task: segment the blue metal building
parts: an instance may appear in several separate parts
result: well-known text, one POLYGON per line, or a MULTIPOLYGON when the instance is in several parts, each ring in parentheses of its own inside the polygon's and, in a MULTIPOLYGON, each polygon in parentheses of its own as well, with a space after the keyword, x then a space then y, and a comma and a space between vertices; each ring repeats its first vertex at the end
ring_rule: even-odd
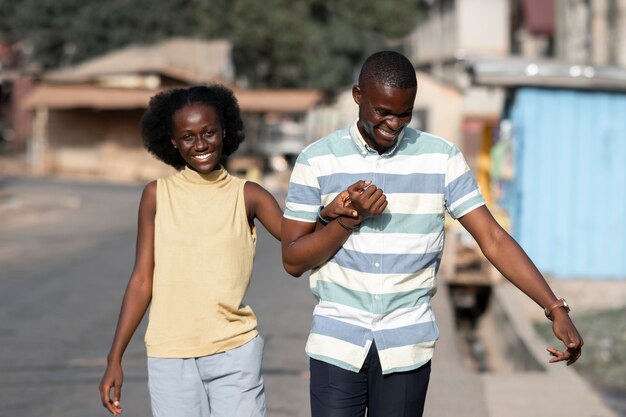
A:
POLYGON ((541 270, 558 278, 580 277, 589 278, 626 278, 626 94, 551 89, 519 88, 516 93, 510 112, 514 132, 516 173, 513 185, 514 193, 513 210, 509 213, 514 227, 514 235, 541 270))
POLYGON ((510 98, 503 113, 512 123, 515 174, 509 186, 506 207, 513 225, 513 234, 542 272, 561 279, 626 279, 626 76, 624 71, 614 71, 602 79, 595 69, 582 68, 580 73, 567 68, 559 81, 557 67, 552 66, 550 75, 541 76, 541 67, 534 63, 529 74, 528 65, 517 80, 508 73, 508 81, 499 80, 496 84, 507 87, 510 98), (582 76, 583 70, 587 70, 587 77, 582 76), (529 75, 539 76, 529 80, 529 75))

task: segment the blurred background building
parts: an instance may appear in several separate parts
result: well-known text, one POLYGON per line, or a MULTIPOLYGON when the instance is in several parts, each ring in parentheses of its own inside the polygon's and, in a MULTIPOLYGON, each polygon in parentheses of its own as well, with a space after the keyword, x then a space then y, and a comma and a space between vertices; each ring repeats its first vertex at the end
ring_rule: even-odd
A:
MULTIPOLYGON (((197 39, 178 38, 147 46, 130 46, 87 61, 79 65, 50 71, 43 74, 31 95, 25 100, 24 105, 35 113, 34 132, 28 147, 28 156, 31 168, 35 173, 46 174, 57 172, 97 176, 121 181, 149 179, 167 174, 171 169, 155 159, 144 150, 138 137, 139 120, 151 96, 165 89, 210 83, 221 83, 234 88, 234 69, 231 54, 231 44, 225 40, 205 41, 197 39)), ((321 99, 321 94, 314 90, 263 90, 235 89, 246 126, 247 140, 239 152, 249 156, 233 157, 233 169, 262 168, 264 160, 258 156, 269 152, 282 153, 294 152, 302 146, 302 131, 297 128, 289 130, 289 123, 297 123, 307 111, 321 99)))
POLYGON ((511 1, 489 0, 423 1, 422 21, 409 37, 407 51, 417 69, 456 92, 455 100, 446 100, 440 105, 421 89, 416 105, 426 116, 426 128, 449 138, 460 145, 476 173, 485 197, 504 223, 512 222, 512 232, 543 272, 559 278, 623 278, 626 274, 626 262, 619 254, 626 250, 626 224, 620 216, 626 206, 625 169, 619 161, 626 158, 626 148, 622 136, 626 129, 626 121, 622 115, 626 109, 626 0, 525 0, 511 1), (431 114, 446 113, 447 119, 435 119, 431 114), (456 134, 447 134, 451 124, 456 134))
MULTIPOLYGON (((139 119, 150 97, 162 89, 217 81, 235 89, 245 120, 247 140, 230 162, 231 171, 257 179, 264 173, 288 172, 289 164, 304 146, 331 131, 353 123, 358 113, 349 90, 363 58, 376 49, 391 48, 403 51, 415 65, 420 85, 411 126, 439 135, 459 145, 476 174, 489 205, 545 273, 558 278, 623 279, 626 275, 626 223, 621 215, 626 205, 623 164, 626 154, 624 142, 626 89, 626 0, 417 0, 384 4, 373 2, 349 8, 318 2, 293 10, 294 15, 276 22, 300 36, 283 36, 270 25, 277 16, 242 0, 228 5, 240 14, 220 27, 224 37, 205 39, 200 36, 172 36, 151 42, 134 42, 75 63, 74 57, 85 53, 76 37, 65 41, 59 65, 47 68, 35 35, 12 43, 4 40, 0 49, 1 71, 0 129, 5 149, 23 147, 29 172, 39 175, 59 174, 91 176, 122 181, 142 181, 171 172, 142 149, 138 131, 139 119), (405 11, 406 22, 397 19, 405 32, 386 33, 367 7, 375 9, 378 20, 397 15, 397 9, 405 11), (264 18, 270 30, 244 24, 247 12, 264 18), (340 66, 346 70, 329 85, 324 77, 340 66), (313 19, 311 24, 292 25, 296 16, 313 19), (327 62, 322 52, 322 45, 335 53, 327 62), (364 32, 348 30, 353 23, 364 32)), ((138 22, 164 17, 140 16, 138 22)))
POLYGON ((5 40, 0 36, 0 146, 11 142, 16 147, 25 144, 30 137, 32 124, 32 113, 21 106, 25 96, 29 94, 32 87, 32 79, 29 75, 25 62, 30 48, 27 42, 12 42, 5 40))

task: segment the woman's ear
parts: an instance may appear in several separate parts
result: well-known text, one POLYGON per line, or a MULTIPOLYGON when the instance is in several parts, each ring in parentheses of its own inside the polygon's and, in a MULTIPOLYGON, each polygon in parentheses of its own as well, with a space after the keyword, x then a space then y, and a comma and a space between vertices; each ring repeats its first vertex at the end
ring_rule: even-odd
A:
POLYGON ((172 144, 175 149, 177 148, 177 145, 174 139, 172 137, 170 140, 172 144))

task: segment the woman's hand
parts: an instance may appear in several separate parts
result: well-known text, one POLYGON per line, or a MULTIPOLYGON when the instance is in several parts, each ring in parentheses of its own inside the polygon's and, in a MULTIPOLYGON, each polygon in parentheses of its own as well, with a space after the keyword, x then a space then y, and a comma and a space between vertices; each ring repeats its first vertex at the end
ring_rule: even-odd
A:
MULTIPOLYGON (((348 189, 346 189, 340 193, 327 205, 321 210, 320 215, 322 219, 328 222, 338 217, 342 216, 354 218, 358 218, 358 212, 352 206, 348 189)), ((361 183, 365 184, 370 182, 359 181, 351 186, 352 187, 361 183)))
POLYGON ((102 403, 104 407, 108 409, 111 414, 116 415, 122 414, 123 410, 120 406, 121 391, 123 380, 123 371, 120 363, 113 364, 109 364, 106 369, 99 387, 102 403), (113 395, 111 398, 111 390, 113 390, 113 395))

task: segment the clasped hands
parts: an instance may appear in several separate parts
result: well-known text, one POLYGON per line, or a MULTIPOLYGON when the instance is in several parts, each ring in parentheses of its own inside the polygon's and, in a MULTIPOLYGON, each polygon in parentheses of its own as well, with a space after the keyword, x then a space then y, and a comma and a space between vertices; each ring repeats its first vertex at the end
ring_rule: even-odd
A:
POLYGON ((321 216, 326 219, 331 220, 341 217, 343 221, 351 227, 355 227, 368 218, 380 215, 385 209, 388 203, 383 191, 369 181, 360 180, 350 186, 345 190, 338 194, 333 201, 322 209, 321 216))

